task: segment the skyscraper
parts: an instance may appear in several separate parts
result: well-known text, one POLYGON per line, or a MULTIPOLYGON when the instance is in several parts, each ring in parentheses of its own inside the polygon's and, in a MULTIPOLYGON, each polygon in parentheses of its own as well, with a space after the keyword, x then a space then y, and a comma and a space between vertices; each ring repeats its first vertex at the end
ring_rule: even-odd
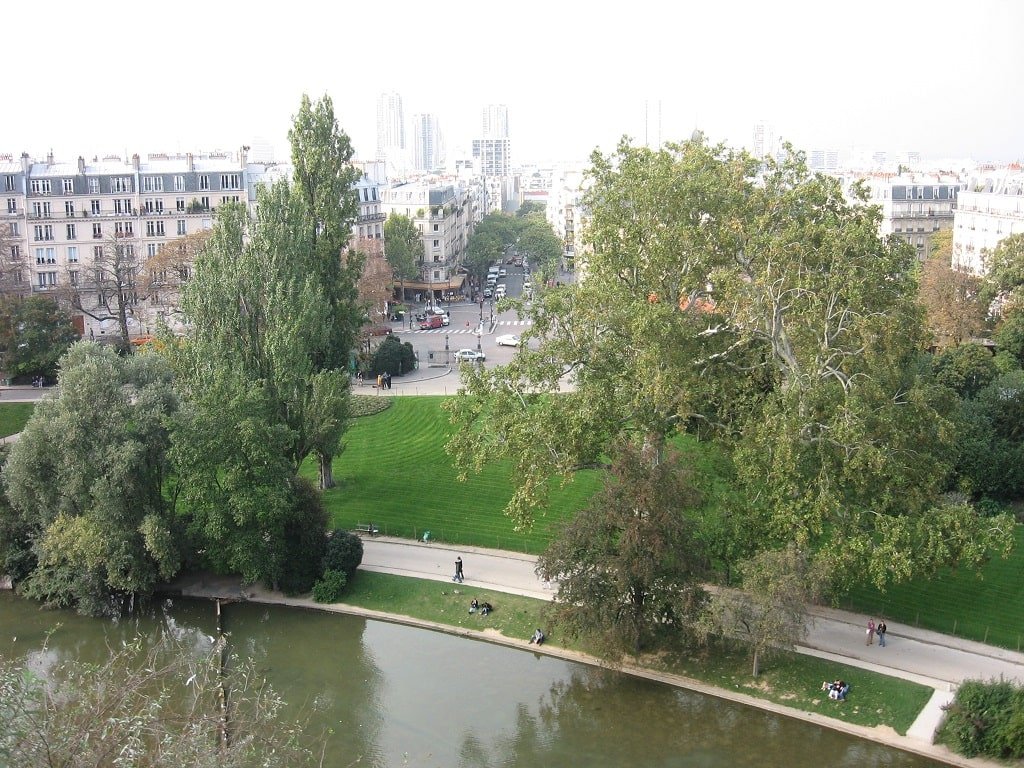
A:
POLYGON ((430 171, 439 169, 443 164, 443 141, 441 135, 437 116, 429 113, 421 113, 413 116, 412 134, 411 138, 413 159, 413 165, 416 170, 430 171))
POLYGON ((484 107, 483 114, 483 138, 508 138, 509 134, 508 125, 508 114, 506 105, 500 104, 492 104, 484 107))
POLYGON ((776 151, 775 144, 775 139, 773 126, 769 123, 765 121, 760 121, 755 124, 753 132, 753 155, 757 158, 773 157, 776 151))
POLYGON ((386 92, 379 95, 377 107, 377 157, 383 159, 397 152, 403 155, 406 147, 405 126, 404 114, 401 95, 396 92, 386 92))

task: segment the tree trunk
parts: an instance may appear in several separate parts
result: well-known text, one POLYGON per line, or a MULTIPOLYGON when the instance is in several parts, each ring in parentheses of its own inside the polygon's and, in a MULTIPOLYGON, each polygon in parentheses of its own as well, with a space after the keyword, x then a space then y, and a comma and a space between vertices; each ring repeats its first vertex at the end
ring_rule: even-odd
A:
POLYGON ((756 678, 759 674, 759 651, 755 648, 753 655, 752 672, 752 676, 756 678))
POLYGON ((335 487, 336 484, 333 477, 332 457, 318 454, 319 464, 319 488, 323 490, 335 487))

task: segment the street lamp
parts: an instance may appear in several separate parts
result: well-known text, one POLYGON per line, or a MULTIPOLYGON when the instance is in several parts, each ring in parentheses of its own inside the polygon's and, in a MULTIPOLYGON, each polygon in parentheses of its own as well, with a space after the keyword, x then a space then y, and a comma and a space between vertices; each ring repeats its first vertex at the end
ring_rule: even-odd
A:
POLYGON ((481 329, 482 328, 478 327, 477 332, 477 351, 480 352, 481 350, 481 329))
POLYGON ((445 335, 445 350, 448 351, 449 349, 449 335, 447 332, 445 335))

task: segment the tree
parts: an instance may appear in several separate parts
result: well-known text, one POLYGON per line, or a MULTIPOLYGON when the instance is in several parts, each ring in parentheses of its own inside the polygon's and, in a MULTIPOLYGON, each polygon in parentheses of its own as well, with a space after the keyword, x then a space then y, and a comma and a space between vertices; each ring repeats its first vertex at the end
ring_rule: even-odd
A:
POLYGON ((525 217, 531 214, 537 214, 544 215, 546 206, 540 202, 532 201, 524 201, 520 206, 515 215, 518 217, 525 217))
POLYGON ((991 351, 979 344, 967 343, 946 350, 935 358, 935 372, 937 381, 955 391, 961 399, 972 399, 999 374, 991 351))
POLYGON ((134 317, 136 308, 145 297, 145 285, 140 278, 141 263, 137 250, 137 243, 129 233, 109 236, 91 262, 83 264, 78 270, 78 277, 73 283, 69 276, 68 281, 63 284, 58 295, 74 309, 99 322, 110 320, 116 321, 118 330, 118 348, 124 354, 131 353, 129 319, 134 317))
POLYGON ((938 346, 957 345, 979 334, 984 324, 986 306, 978 299, 982 279, 969 272, 952 268, 952 230, 946 230, 933 235, 931 253, 922 266, 919 282, 919 299, 926 313, 926 322, 938 346))
POLYGON ((191 277, 194 264, 206 245, 210 237, 210 230, 203 230, 165 242, 155 255, 148 258, 141 269, 139 281, 142 293, 148 300, 153 308, 162 313, 165 318, 172 313, 178 313, 182 290, 191 277))
POLYGON ((805 638, 808 630, 807 606, 818 599, 828 580, 819 562, 817 566, 793 544, 778 550, 765 550, 739 565, 743 583, 739 590, 726 589, 715 592, 704 618, 705 631, 737 638, 746 644, 751 654, 753 677, 759 676, 761 662, 767 654, 779 649, 790 649, 797 642, 805 638))
POLYGON ((531 269, 539 274, 545 279, 557 274, 558 265, 563 251, 562 243, 542 215, 535 213, 531 213, 523 218, 524 225, 518 237, 518 249, 529 256, 531 269))
POLYGON ((654 464, 628 441, 617 445, 616 457, 603 488, 585 509, 558 530, 547 550, 538 559, 537 572, 546 580, 558 580, 559 588, 554 603, 554 619, 571 637, 586 636, 597 640, 610 649, 638 653, 666 630, 677 635, 695 615, 703 600, 699 580, 704 571, 704 558, 697 546, 693 522, 687 516, 701 503, 688 474, 673 456, 654 464))
POLYGON ((28 295, 31 291, 31 287, 27 279, 28 272, 25 258, 20 249, 20 244, 15 241, 11 224, 4 222, 0 222, 0 295, 4 296, 13 295, 21 296, 28 295))
POLYGON ((1008 352, 1016 359, 1018 368, 1024 364, 1024 306, 1015 306, 1003 312, 993 338, 999 350, 1008 352))
POLYGON ((1024 285, 1024 233, 1018 233, 1007 237, 1000 241, 994 249, 984 254, 985 277, 981 297, 986 307, 994 300, 1001 299, 1004 304, 1019 305, 1024 298, 1021 294, 1021 289, 1024 285))
POLYGON ((387 321, 388 303, 393 295, 393 277, 391 268, 379 249, 368 248, 360 252, 363 262, 363 270, 358 282, 357 291, 360 304, 367 309, 367 316, 371 323, 378 324, 387 321))
POLYGON ((0 764, 12 768, 132 765, 165 768, 184 765, 212 768, 313 765, 315 740, 306 736, 301 723, 289 723, 285 718, 285 703, 267 683, 253 660, 233 656, 224 664, 222 640, 198 653, 191 643, 166 635, 148 649, 141 639, 112 649, 105 660, 94 665, 81 660, 58 658, 43 677, 23 666, 20 659, 0 658, 0 689, 5 692, 0 704, 0 764))
POLYGON ((404 282, 418 277, 424 254, 422 236, 410 218, 393 212, 385 221, 384 230, 385 257, 390 265, 394 278, 401 282, 401 300, 405 301, 404 282))
POLYGON ((0 295, 0 358, 3 362, 3 368, 10 376, 44 376, 51 379, 56 377, 58 361, 72 343, 79 338, 69 316, 49 296, 32 296, 21 298, 10 295, 0 295))
POLYGON ((121 359, 113 350, 85 341, 73 346, 61 360, 60 387, 56 396, 39 403, 1 471, 12 510, 20 517, 22 555, 31 558, 31 571, 19 587, 23 594, 54 606, 73 607, 86 614, 113 614, 132 604, 134 596, 148 596, 157 582, 175 576, 182 557, 172 497, 164 494, 169 468, 166 454, 169 442, 166 420, 178 408, 169 370, 162 359, 150 354, 121 359))
MULTIPOLYGON (((506 511, 525 526, 546 497, 550 476, 603 465, 611 445, 627 436, 655 461, 671 437, 683 431, 718 441, 729 452, 743 498, 747 524, 761 548, 775 549, 791 540, 817 556, 845 563, 842 574, 870 573, 873 579, 904 578, 905 570, 874 556, 884 535, 902 536, 892 518, 912 529, 951 520, 933 511, 954 457, 954 398, 934 381, 921 356, 925 338, 913 274, 916 257, 907 244, 878 237, 878 210, 865 204, 864 190, 850 203, 835 180, 810 173, 799 153, 768 163, 696 140, 655 150, 623 144, 610 157, 595 153, 587 202, 591 215, 586 237, 592 249, 586 281, 546 292, 529 308, 531 340, 508 365, 464 373, 464 391, 447 406, 458 426, 448 444, 459 465, 475 471, 494 459, 509 459, 519 480, 506 511), (554 395, 571 378, 572 391, 554 395)), ((983 551, 1001 551, 1009 539, 1009 520, 957 519, 977 532, 983 551)), ((910 566, 923 572, 937 566, 938 549, 917 556, 910 566)))
POLYGON ((469 272, 475 279, 477 285, 482 287, 490 266, 499 259, 503 251, 504 247, 495 232, 487 227, 473 233, 468 242, 464 264, 469 272))

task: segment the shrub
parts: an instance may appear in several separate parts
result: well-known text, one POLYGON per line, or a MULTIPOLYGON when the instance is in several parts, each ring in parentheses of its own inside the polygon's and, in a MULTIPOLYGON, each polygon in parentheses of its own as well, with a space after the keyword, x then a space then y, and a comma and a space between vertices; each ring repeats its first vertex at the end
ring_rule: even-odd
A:
POLYGON ((377 348, 370 361, 370 374, 375 375, 386 372, 394 376, 400 376, 413 370, 415 366, 415 355, 412 345, 408 342, 402 343, 398 337, 392 335, 385 338, 377 348))
POLYGON ((326 550, 322 562, 322 570, 325 573, 332 570, 343 572, 347 579, 351 580, 362 560, 363 554, 363 543, 360 537, 348 531, 339 529, 333 531, 327 543, 326 550))
POLYGON ((283 543, 282 571, 279 577, 279 588, 287 594, 301 594, 309 591, 322 574, 322 564, 326 550, 326 535, 328 518, 319 491, 305 478, 296 478, 294 488, 294 500, 293 515, 285 524, 283 543))
POLYGON ((348 581, 345 573, 341 571, 331 569, 324 572, 322 577, 314 586, 312 592, 314 601, 321 603, 334 603, 340 600, 348 581))
POLYGON ((952 749, 968 757, 981 756, 1000 758, 1024 758, 1024 689, 1006 681, 966 681, 960 687, 954 700, 947 708, 947 718, 939 733, 939 739, 952 749))

